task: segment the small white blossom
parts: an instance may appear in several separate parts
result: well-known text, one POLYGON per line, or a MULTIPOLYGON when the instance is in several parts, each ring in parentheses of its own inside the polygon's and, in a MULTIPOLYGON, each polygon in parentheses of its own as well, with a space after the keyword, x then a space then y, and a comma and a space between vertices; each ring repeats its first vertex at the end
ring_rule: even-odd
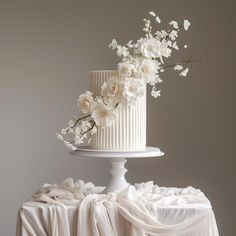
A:
POLYGON ((91 135, 93 135, 97 133, 97 127, 95 125, 91 131, 91 135))
POLYGON ((82 121, 80 126, 83 131, 85 131, 92 127, 91 123, 89 121, 85 120, 83 121, 82 121))
POLYGON ((180 74, 180 76, 186 77, 187 73, 189 72, 189 68, 187 68, 183 70, 180 74))
POLYGON ((155 19, 157 23, 161 23, 161 20, 159 16, 158 15, 155 19))
POLYGON ((153 88, 151 92, 151 95, 155 98, 159 97, 160 96, 161 96, 160 92, 162 91, 158 90, 157 90, 153 88))
POLYGON ((157 79, 157 83, 162 83, 164 81, 159 77, 155 78, 157 79))
POLYGON ((115 120, 116 116, 113 110, 112 112, 106 105, 102 103, 98 103, 97 107, 96 108, 93 112, 92 114, 92 118, 93 118, 96 124, 96 125, 104 127, 112 125, 113 120, 115 120))
POLYGON ((67 135, 67 130, 68 130, 66 127, 65 129, 61 129, 61 134, 65 135, 66 133, 67 135))
POLYGON ((68 141, 64 141, 64 145, 65 144, 67 148, 69 148, 73 150, 77 150, 79 148, 76 147, 68 141))
POLYGON ((66 132, 70 133, 74 133, 74 130, 70 127, 68 127, 68 131, 66 132))
POLYGON ((183 68, 183 66, 178 64, 174 66, 174 70, 182 70, 183 68))
POLYGON ((173 42, 178 36, 178 34, 177 30, 172 30, 169 35, 169 36, 173 42))
POLYGON ((131 40, 126 44, 129 48, 133 48, 134 47, 133 42, 133 40, 131 40))
POLYGON ((174 49, 179 50, 179 48, 176 42, 176 40, 172 45, 172 46, 174 49))
POLYGON ((117 48, 118 45, 116 40, 114 38, 111 43, 110 43, 108 47, 112 48, 113 50, 117 48))
POLYGON ((145 21, 145 27, 149 28, 151 23, 152 22, 148 19, 146 20, 145 18, 144 23, 145 21))
POLYGON ((129 54, 128 48, 127 47, 118 45, 117 48, 117 55, 120 57, 127 57, 129 54))
POLYGON ((173 21, 169 22, 169 25, 173 26, 173 28, 178 29, 178 23, 176 21, 172 20, 173 21))
POLYGON ((156 13, 152 11, 149 12, 150 15, 155 17, 156 15, 156 13))
POLYGON ((75 144, 78 145, 83 143, 84 138, 86 138, 86 134, 82 135, 84 136, 79 135, 81 136, 75 136, 74 141, 75 139, 75 144))
POLYGON ((84 114, 88 114, 92 112, 95 106, 95 103, 91 92, 87 91, 87 92, 79 96, 78 103, 77 103, 79 107, 84 114))
POLYGON ((63 141, 63 138, 61 134, 56 133, 57 138, 62 141, 63 141))
POLYGON ((185 28, 186 32, 191 24, 189 20, 184 20, 184 30, 185 28))
POLYGON ((188 47, 185 43, 184 48, 186 49, 188 47))
POLYGON ((69 128, 70 127, 74 126, 75 122, 73 120, 69 120, 68 123, 69 128))
POLYGON ((76 127, 75 131, 75 135, 78 136, 80 136, 82 130, 80 126, 76 127))

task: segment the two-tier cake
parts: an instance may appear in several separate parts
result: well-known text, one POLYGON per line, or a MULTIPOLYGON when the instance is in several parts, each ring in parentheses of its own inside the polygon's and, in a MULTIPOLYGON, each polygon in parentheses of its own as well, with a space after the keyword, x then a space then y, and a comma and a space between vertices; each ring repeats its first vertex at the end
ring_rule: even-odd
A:
MULTIPOLYGON (((57 137, 64 142, 65 145, 73 150, 77 150, 80 145, 86 142, 90 143, 90 148, 100 150, 125 151, 141 151, 146 149, 146 91, 147 85, 151 86, 151 95, 156 98, 160 95, 159 84, 162 82, 161 75, 166 69, 172 68, 182 76, 186 76, 189 70, 187 64, 194 61, 190 59, 165 65, 165 60, 171 56, 173 51, 177 51, 181 48, 177 43, 178 36, 181 29, 188 30, 191 23, 187 20, 180 24, 175 21, 169 22, 170 28, 167 30, 153 30, 152 21, 159 24, 161 19, 153 12, 149 12, 151 19, 144 19, 144 36, 135 41, 131 41, 121 46, 114 38, 109 47, 116 51, 117 55, 121 58, 116 70, 104 70, 92 71, 89 73, 90 83, 90 90, 80 95, 77 103, 80 110, 81 115, 69 121, 67 127, 61 130, 57 137)), ((187 49, 187 44, 182 47, 187 49)))

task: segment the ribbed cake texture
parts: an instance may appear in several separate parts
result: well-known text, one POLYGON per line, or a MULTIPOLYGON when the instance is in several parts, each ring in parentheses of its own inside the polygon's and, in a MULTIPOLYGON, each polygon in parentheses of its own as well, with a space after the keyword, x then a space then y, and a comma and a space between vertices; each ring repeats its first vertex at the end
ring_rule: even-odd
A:
MULTIPOLYGON (((123 151, 127 151, 146 150, 146 90, 145 94, 141 97, 137 99, 136 103, 132 105, 124 104, 120 104, 116 109, 116 118, 113 122, 111 126, 107 127, 98 127, 96 134, 92 135, 91 140, 91 148, 101 150, 123 151)), ((114 70, 99 70, 95 71, 89 71, 90 85, 90 90, 95 96, 100 95, 102 83, 109 81, 110 78, 114 76, 118 76, 118 71, 114 70)))

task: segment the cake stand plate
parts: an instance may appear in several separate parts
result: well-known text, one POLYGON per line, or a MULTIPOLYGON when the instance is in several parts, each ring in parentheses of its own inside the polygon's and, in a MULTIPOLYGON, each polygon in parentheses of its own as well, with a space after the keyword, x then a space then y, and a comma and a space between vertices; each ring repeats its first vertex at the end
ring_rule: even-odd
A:
POLYGON ((164 151, 163 153, 159 148, 153 147, 147 147, 146 150, 138 151, 118 151, 102 150, 98 150, 92 149, 89 147, 82 147, 78 149, 80 150, 72 151, 70 153, 71 155, 79 157, 94 158, 109 158, 111 163, 111 167, 110 171, 111 175, 111 178, 109 182, 104 191, 104 193, 121 191, 127 187, 129 185, 125 178, 125 173, 128 171, 125 167, 125 163, 127 162, 126 158, 141 158, 160 157, 164 155, 164 151))

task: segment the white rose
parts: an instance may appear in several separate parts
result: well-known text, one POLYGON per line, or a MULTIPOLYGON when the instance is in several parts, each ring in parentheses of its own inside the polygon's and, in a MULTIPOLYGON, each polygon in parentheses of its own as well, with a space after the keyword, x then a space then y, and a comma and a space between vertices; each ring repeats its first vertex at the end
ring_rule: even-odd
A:
POLYGON ((128 61, 126 62, 122 62, 118 64, 118 67, 119 75, 123 77, 127 77, 131 76, 132 72, 132 66, 133 68, 132 63, 131 65, 128 61))
POLYGON ((77 104, 83 113, 86 114, 91 113, 93 111, 95 104, 94 100, 92 96, 92 93, 88 91, 87 92, 79 96, 78 102, 77 104))
POLYGON ((96 125, 104 127, 106 126, 110 126, 112 123, 114 119, 115 121, 116 116, 113 110, 112 112, 106 105, 102 103, 98 103, 95 110, 94 110, 92 114, 92 118, 93 118, 96 124, 96 125))
POLYGON ((101 90, 101 94, 104 98, 106 102, 110 103, 110 105, 116 105, 116 103, 122 102, 123 98, 123 84, 121 80, 119 78, 115 77, 111 77, 108 82, 106 82, 102 85, 101 90))
POLYGON ((146 85, 142 79, 130 78, 126 78, 124 82, 124 89, 123 94, 125 98, 126 98, 128 103, 132 103, 136 102, 136 101, 138 97, 142 97, 144 95, 146 87, 146 85))

